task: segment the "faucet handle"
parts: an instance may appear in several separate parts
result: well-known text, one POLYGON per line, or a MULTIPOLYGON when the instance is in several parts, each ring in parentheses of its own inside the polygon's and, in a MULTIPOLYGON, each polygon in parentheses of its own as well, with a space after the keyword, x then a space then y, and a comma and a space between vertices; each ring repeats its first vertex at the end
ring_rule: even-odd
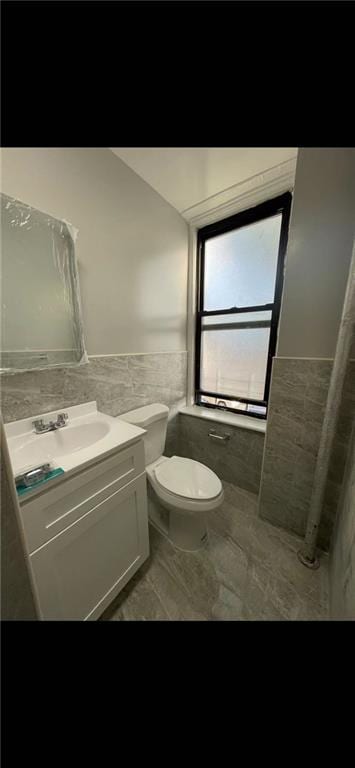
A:
POLYGON ((65 423, 68 421, 68 413, 59 413, 57 416, 57 421, 64 424, 65 423))
POLYGON ((39 420, 35 420, 32 422, 32 426, 36 429, 35 430, 43 428, 44 424, 44 423, 43 419, 37 419, 39 420))

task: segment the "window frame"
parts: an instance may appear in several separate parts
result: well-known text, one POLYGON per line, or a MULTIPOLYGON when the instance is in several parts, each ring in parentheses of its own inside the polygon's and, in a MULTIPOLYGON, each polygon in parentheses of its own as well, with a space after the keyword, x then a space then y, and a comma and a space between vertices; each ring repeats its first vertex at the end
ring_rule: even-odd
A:
POLYGON ((275 354, 284 275, 284 264, 287 245, 292 196, 290 191, 224 219, 200 228, 197 233, 197 282, 195 345, 195 405, 225 411, 260 419, 267 419, 267 414, 272 365, 272 360, 275 354), (205 242, 212 238, 274 216, 280 213, 282 214, 275 283, 274 297, 273 302, 264 305, 237 307, 213 310, 204 310, 205 242), (235 315, 239 313, 254 312, 271 310, 270 333, 263 400, 256 400, 203 390, 200 385, 201 373, 201 343, 202 333, 207 332, 202 330, 202 319, 209 316, 224 315, 235 315), (266 413, 262 414, 215 404, 201 402, 201 396, 218 398, 225 401, 235 401, 247 404, 266 407, 266 413))

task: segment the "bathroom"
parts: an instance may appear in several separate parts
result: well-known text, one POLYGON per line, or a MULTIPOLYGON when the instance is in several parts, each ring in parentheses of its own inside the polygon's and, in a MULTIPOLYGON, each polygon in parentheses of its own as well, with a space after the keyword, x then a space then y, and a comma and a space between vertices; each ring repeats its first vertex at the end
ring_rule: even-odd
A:
POLYGON ((355 620, 355 150, 351 148, 273 147, 213 147, 23 148, 2 148, 1 221, 2 326, 1 357, 1 618, 5 621, 136 621, 292 622, 355 620))

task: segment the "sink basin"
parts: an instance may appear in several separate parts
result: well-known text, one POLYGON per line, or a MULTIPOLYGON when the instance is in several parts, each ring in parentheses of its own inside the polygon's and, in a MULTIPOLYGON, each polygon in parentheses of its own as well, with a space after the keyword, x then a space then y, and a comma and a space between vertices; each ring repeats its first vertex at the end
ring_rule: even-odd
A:
POLYGON ((98 421, 93 423, 84 423, 80 425, 64 427, 58 430, 39 435, 33 434, 20 436, 18 440, 12 447, 12 452, 13 460, 17 466, 23 466, 27 464, 30 456, 31 462, 40 463, 49 461, 54 457, 58 459, 92 445, 106 436, 109 432, 109 426, 102 422, 98 421))
POLYGON ((68 416, 67 425, 56 430, 41 434, 35 434, 32 421, 42 418, 45 422, 56 420, 58 411, 34 416, 28 419, 10 423, 5 426, 13 472, 15 476, 40 464, 50 462, 53 468, 60 467, 68 472, 81 466, 116 449, 125 447, 145 435, 145 430, 97 411, 96 401, 81 405, 66 409, 68 416))

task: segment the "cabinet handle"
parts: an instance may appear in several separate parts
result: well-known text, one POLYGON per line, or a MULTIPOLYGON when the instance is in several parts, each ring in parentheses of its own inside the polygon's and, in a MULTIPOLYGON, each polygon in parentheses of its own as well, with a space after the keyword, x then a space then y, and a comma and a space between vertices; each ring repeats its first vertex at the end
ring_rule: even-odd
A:
POLYGON ((208 435, 210 438, 215 439, 221 441, 228 441, 230 438, 230 434, 228 433, 226 433, 223 435, 216 434, 212 432, 209 432, 208 435))

